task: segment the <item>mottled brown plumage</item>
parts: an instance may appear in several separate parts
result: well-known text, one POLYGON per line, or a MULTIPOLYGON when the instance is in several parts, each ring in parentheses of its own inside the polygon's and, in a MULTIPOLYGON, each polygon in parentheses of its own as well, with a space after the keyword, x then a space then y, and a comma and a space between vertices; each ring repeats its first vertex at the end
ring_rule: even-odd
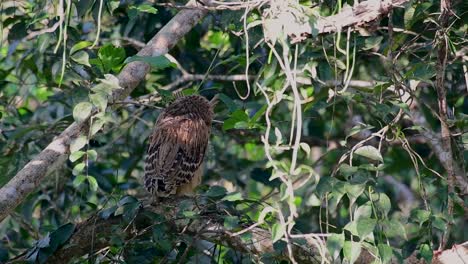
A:
POLYGON ((201 174, 201 167, 207 146, 213 117, 213 105, 206 98, 196 95, 184 96, 178 98, 164 110, 162 111, 157 120, 152 134, 149 138, 149 145, 145 162, 145 167, 144 184, 146 189, 156 197, 165 197, 175 194, 185 194, 191 191, 200 182, 201 174))

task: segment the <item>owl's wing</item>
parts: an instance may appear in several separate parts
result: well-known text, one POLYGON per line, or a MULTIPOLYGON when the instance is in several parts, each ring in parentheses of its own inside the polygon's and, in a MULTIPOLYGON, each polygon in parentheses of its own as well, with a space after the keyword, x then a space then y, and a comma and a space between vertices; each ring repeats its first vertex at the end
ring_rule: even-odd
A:
POLYGON ((181 185, 190 181, 193 177, 195 172, 200 166, 203 160, 208 141, 210 128, 201 120, 194 120, 187 118, 170 119, 167 120, 163 118, 157 120, 156 127, 150 139, 150 143, 146 160, 145 171, 145 186, 149 192, 162 197, 174 194, 177 188, 181 185))

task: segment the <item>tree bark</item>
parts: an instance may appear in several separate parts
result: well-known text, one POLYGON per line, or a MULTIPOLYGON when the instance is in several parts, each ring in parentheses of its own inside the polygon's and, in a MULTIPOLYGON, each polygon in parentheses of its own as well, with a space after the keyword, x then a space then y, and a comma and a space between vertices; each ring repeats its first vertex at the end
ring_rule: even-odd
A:
MULTIPOLYGON (((0 222, 8 216, 28 195, 34 191, 47 174, 65 162, 68 156, 70 143, 89 128, 88 122, 78 123, 74 122, 56 138, 42 151, 33 159, 29 162, 4 186, 0 190, 0 222)), ((178 13, 175 17, 156 34, 138 54, 140 56, 157 56, 165 54, 181 40, 183 36, 187 33, 206 15, 208 11, 203 9, 184 9, 178 13)), ((128 96, 139 83, 143 80, 150 69, 150 66, 143 62, 137 61, 129 63, 125 66, 118 76, 120 86, 124 89, 116 89, 112 96, 112 100, 120 100, 128 96)), ((186 5, 201 5, 197 1, 193 0, 186 5)))

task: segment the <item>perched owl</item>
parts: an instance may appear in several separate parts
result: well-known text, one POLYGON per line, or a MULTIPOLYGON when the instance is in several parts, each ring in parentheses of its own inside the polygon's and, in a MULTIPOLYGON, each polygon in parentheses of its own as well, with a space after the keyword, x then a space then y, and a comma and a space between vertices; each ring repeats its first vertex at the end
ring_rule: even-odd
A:
POLYGON ((145 187, 155 198, 160 197, 166 197, 174 194, 183 195, 192 193, 194 188, 201 182, 201 178, 202 170, 201 165, 203 161, 209 138, 213 116, 213 109, 216 102, 216 98, 209 102, 206 98, 196 95, 184 96, 178 98, 164 110, 160 114, 157 120, 153 131, 149 139, 149 145, 145 162, 145 168, 144 183, 145 187))

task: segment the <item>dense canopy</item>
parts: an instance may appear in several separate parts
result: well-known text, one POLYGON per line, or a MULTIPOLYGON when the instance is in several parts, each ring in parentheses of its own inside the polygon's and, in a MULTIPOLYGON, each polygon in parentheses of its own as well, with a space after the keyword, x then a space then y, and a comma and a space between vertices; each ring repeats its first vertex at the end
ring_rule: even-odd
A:
POLYGON ((456 258, 444 263, 460 263, 468 255, 461 244, 466 241, 468 179, 466 174, 468 94, 467 2, 458 0, 410 1, 406 0, 324 1, 307 0, 183 1, 53 0, 2 0, 0 6, 0 263, 22 261, 37 263, 368 263, 394 263, 416 261, 441 261, 453 246, 456 258), (219 98, 203 165, 203 180, 191 197, 168 197, 152 205, 142 182, 148 138, 161 110, 174 100, 176 93, 219 98))

